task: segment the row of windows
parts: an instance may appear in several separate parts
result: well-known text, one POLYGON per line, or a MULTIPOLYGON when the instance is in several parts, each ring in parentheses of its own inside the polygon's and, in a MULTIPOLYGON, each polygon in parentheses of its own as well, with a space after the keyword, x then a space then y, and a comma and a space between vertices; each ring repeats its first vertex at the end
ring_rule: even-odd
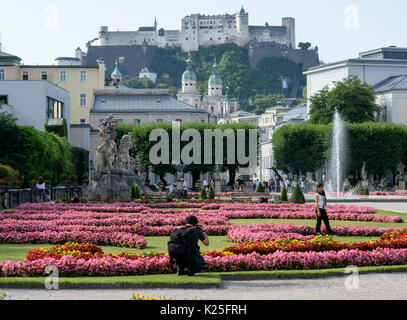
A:
MULTIPOLYGON (((141 119, 134 119, 133 122, 135 124, 141 125, 142 124, 141 119)), ((164 121, 164 119, 157 119, 156 118, 155 123, 163 123, 164 121)), ((124 122, 124 120, 122 119, 117 119, 117 122, 120 123, 124 122)), ((181 123, 183 121, 180 119, 178 119, 174 121, 179 122, 181 123)), ((99 122, 100 123, 104 120, 102 119, 100 119, 99 122)))
MULTIPOLYGON (((87 71, 85 70, 80 70, 79 75, 79 81, 82 82, 87 82, 87 71)), ((66 82, 67 80, 67 71, 63 70, 59 72, 59 82, 66 82)), ((40 71, 40 76, 41 80, 48 80, 48 71, 44 70, 40 71)), ((4 69, 0 69, 0 81, 5 80, 6 70, 4 69)), ((29 80, 29 71, 23 71, 22 74, 22 80, 29 80)))

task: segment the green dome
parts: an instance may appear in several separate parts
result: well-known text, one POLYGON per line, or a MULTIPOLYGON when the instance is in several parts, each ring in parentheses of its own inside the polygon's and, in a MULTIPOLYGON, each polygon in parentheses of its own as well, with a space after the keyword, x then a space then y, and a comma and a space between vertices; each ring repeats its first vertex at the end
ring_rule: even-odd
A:
POLYGON ((194 71, 192 70, 187 70, 183 73, 182 77, 182 81, 197 81, 197 77, 194 71))
POLYGON ((197 81, 197 77, 195 73, 192 69, 192 61, 189 56, 189 58, 187 60, 187 66, 186 70, 183 74, 182 77, 182 81, 197 81))
POLYGON ((208 84, 211 85, 217 85, 222 86, 223 83, 221 78, 219 74, 218 73, 218 67, 215 61, 215 64, 213 66, 213 72, 209 80, 208 84))

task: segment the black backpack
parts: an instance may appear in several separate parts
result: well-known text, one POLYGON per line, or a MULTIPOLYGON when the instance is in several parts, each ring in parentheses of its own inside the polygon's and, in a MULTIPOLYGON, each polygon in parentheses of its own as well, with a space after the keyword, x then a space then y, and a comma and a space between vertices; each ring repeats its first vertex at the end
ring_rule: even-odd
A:
POLYGON ((170 241, 168 241, 168 252, 171 258, 182 258, 189 255, 193 252, 193 245, 192 241, 191 232, 187 232, 190 230, 190 227, 183 227, 185 228, 177 229, 172 231, 170 237, 170 241))

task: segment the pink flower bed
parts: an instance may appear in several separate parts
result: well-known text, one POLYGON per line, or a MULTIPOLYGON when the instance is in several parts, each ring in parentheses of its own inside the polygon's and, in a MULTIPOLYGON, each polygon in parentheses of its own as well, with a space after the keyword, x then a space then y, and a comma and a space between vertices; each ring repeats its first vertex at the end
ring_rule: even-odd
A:
MULTIPOLYGON (((168 236, 173 229, 182 225, 186 216, 191 214, 196 215, 210 235, 228 235, 232 241, 263 241, 279 239, 285 237, 302 240, 309 239, 315 230, 310 227, 305 231, 298 232, 299 228, 292 225, 288 228, 283 227, 287 224, 270 224, 274 226, 271 230, 267 225, 254 227, 234 227, 229 219, 246 218, 307 219, 315 219, 315 212, 312 204, 299 205, 295 204, 255 204, 237 203, 215 204, 193 203, 162 203, 152 204, 128 203, 100 204, 56 204, 45 203, 41 204, 23 204, 16 210, 6 210, 0 213, 0 243, 44 243, 87 242, 96 244, 113 245, 142 248, 146 247, 146 241, 142 236, 168 236)), ((369 207, 336 205, 327 207, 330 219, 339 220, 389 222, 403 222, 402 217, 383 216, 374 214, 374 209, 369 207)), ((360 226, 350 227, 333 228, 340 235, 370 235, 375 236, 396 228, 379 230, 360 226)))
MULTIPOLYGON (((307 240, 314 237, 316 231, 315 227, 307 226, 305 225, 297 226, 291 223, 284 223, 280 224, 270 223, 258 225, 249 225, 235 226, 231 227, 228 233, 228 237, 229 241, 238 243, 264 241, 272 241, 280 239, 290 239, 307 240)), ((407 230, 407 228, 382 228, 359 226, 342 226, 340 227, 332 227, 333 232, 337 235, 342 236, 380 236, 386 232, 407 230)), ((323 226, 320 230, 324 230, 323 226)))
MULTIPOLYGON (((379 248, 371 251, 349 250, 317 252, 288 252, 278 251, 272 254, 262 255, 255 253, 244 255, 236 255, 217 257, 205 257, 207 264, 207 271, 214 272, 224 272, 258 270, 278 270, 339 268, 351 265, 362 266, 403 265, 407 263, 407 249, 387 249, 379 248)), ((56 266, 59 271, 59 275, 72 277, 83 276, 115 276, 175 273, 175 265, 170 265, 168 256, 144 256, 134 260, 123 257, 105 257, 87 260, 75 258, 71 256, 64 256, 60 259, 48 258, 31 261, 27 259, 21 262, 7 261, 0 263, 0 277, 34 277, 43 276, 45 268, 50 265, 56 266)))

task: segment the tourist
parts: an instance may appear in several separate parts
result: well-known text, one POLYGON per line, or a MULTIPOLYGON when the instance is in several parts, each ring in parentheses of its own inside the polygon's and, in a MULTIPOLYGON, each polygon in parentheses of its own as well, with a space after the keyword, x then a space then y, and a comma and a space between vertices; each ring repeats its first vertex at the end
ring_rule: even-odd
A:
POLYGON ((203 186, 207 191, 208 189, 208 181, 205 179, 203 182, 203 186))
POLYGON ((187 180, 183 180, 182 189, 183 187, 183 199, 188 199, 188 185, 186 181, 187 180))
POLYGON ((278 179, 276 182, 276 186, 275 189, 276 187, 276 192, 280 192, 280 182, 278 179))
POLYGON ((383 177, 380 182, 380 190, 381 192, 384 191, 385 185, 385 180, 383 177))
POLYGON ((322 183, 319 183, 317 186, 315 201, 316 208, 315 210, 317 215, 316 234, 320 234, 321 232, 320 227, 321 229, 321 223, 323 219, 328 234, 333 236, 333 232, 331 229, 327 213, 325 209, 327 204, 326 195, 324 191, 324 187, 322 183))
POLYGON ((74 203, 80 203, 80 201, 78 189, 75 188, 74 191, 72 199, 71 197, 71 202, 74 203))
POLYGON ((288 193, 290 193, 291 192, 290 187, 290 182, 287 177, 286 180, 285 179, 284 184, 286 188, 288 193))
POLYGON ((204 259, 200 254, 200 248, 197 241, 201 240, 205 246, 209 246, 209 241, 208 236, 202 225, 198 224, 198 218, 192 215, 185 218, 185 227, 173 231, 170 236, 170 240, 168 243, 168 249, 170 257, 170 263, 177 265, 177 275, 184 275, 193 276, 198 272, 202 271, 206 267, 206 263, 204 259))
POLYGON ((36 200, 39 202, 43 202, 44 198, 45 191, 46 187, 46 185, 42 177, 40 177, 36 185, 36 191, 38 199, 36 200))

